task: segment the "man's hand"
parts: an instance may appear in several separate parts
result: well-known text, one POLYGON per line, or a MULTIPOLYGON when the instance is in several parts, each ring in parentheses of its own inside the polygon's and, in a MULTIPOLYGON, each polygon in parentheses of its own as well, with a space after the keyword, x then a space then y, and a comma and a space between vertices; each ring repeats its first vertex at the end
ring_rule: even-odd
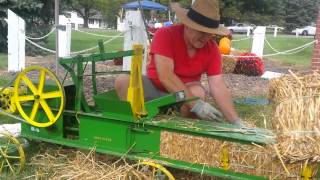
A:
POLYGON ((214 121, 221 122, 223 121, 222 117, 223 117, 221 112, 212 106, 208 103, 207 103, 202 100, 198 100, 191 110, 191 112, 195 113, 200 119, 214 121))

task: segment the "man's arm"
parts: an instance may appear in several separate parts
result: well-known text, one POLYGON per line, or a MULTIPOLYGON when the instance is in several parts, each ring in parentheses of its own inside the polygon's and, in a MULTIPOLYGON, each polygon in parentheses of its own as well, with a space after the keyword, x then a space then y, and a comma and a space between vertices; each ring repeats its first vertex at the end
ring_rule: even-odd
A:
POLYGON ((210 91, 211 94, 216 101, 220 109, 226 118, 230 123, 234 123, 236 121, 240 120, 240 119, 234 108, 231 95, 228 89, 225 84, 224 79, 223 81, 222 75, 218 75, 214 76, 209 76, 208 79, 210 91))
MULTIPOLYGON (((157 70, 159 79, 162 84, 166 89, 168 92, 172 93, 180 91, 184 91, 187 99, 193 97, 192 93, 190 92, 184 84, 177 76, 174 72, 174 63, 172 59, 167 57, 156 54, 154 55, 155 63, 157 70)), ((194 102, 190 102, 189 107, 190 109, 194 104, 194 102)))

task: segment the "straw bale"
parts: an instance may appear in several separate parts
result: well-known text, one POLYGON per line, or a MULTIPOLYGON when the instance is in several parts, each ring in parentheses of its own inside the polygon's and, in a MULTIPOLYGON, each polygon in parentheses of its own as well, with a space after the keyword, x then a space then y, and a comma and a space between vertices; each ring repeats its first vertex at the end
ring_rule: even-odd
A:
POLYGON ((224 74, 233 73, 234 69, 236 66, 237 61, 236 58, 231 57, 227 56, 223 56, 222 61, 222 71, 224 74))
MULTIPOLYGON (((167 157, 178 160, 186 161, 186 162, 203 164, 205 166, 222 168, 221 157, 222 146, 227 146, 229 152, 230 170, 232 171, 255 175, 268 177, 272 179, 276 178, 281 179, 300 178, 304 162, 291 163, 291 164, 286 163, 282 164, 273 146, 262 147, 257 145, 246 145, 235 143, 225 142, 208 138, 199 137, 163 131, 161 135, 160 154, 167 157)), ((315 175, 317 172, 317 164, 312 164, 312 170, 315 175)))
POLYGON ((270 99, 273 103, 274 112, 274 116, 272 120, 273 129, 278 133, 278 143, 277 145, 279 152, 283 157, 284 161, 289 162, 294 162, 306 160, 310 160, 312 162, 320 162, 320 105, 320 75, 318 72, 314 72, 302 74, 296 74, 290 71, 290 74, 274 80, 270 84, 270 91, 269 95, 270 99))

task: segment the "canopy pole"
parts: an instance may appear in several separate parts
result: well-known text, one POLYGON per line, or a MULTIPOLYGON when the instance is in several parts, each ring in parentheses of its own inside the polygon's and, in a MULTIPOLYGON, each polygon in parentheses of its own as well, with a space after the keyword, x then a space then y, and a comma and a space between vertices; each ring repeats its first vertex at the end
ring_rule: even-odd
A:
POLYGON ((55 19, 56 35, 56 39, 55 37, 56 45, 56 51, 55 55, 56 63, 56 74, 59 78, 58 72, 59 74, 58 70, 58 66, 59 54, 59 0, 55 0, 55 19))
POLYGON ((151 40, 150 35, 147 28, 147 25, 143 11, 142 4, 141 6, 141 2, 142 1, 138 0, 139 5, 139 9, 142 17, 145 28, 145 32, 146 31, 149 43, 150 44, 151 44, 151 40))

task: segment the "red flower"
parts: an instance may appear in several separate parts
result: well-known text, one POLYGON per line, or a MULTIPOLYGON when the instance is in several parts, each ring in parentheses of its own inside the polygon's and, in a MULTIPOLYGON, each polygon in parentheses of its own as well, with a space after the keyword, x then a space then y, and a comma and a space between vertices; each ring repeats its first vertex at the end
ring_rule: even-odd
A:
POLYGON ((264 65, 261 58, 252 53, 243 53, 239 55, 242 57, 237 58, 237 62, 234 71, 235 74, 243 74, 249 76, 261 76, 264 72, 264 65), (249 57, 246 57, 247 56, 249 57))

